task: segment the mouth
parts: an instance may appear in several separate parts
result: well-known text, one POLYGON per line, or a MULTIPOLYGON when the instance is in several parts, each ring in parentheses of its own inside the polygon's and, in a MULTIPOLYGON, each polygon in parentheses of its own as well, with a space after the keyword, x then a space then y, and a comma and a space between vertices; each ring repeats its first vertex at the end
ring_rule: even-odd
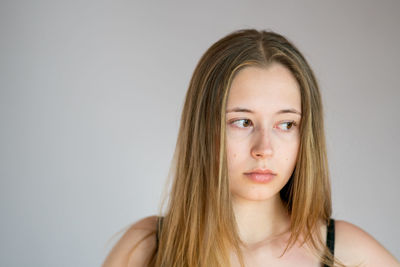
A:
POLYGON ((276 175, 277 174, 268 169, 257 169, 249 172, 244 173, 246 176, 248 178, 254 182, 259 183, 267 183, 271 181, 276 175))
POLYGON ((252 170, 248 172, 244 173, 244 174, 248 175, 246 174, 264 174, 262 175, 270 174, 275 175, 277 174, 272 171, 273 170, 265 169, 255 169, 253 170, 252 170))

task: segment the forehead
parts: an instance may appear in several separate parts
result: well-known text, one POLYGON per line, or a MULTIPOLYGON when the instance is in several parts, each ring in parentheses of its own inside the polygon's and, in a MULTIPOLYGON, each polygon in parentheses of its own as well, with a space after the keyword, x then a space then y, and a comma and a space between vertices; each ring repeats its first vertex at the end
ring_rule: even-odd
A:
POLYGON ((227 104, 227 109, 239 106, 256 110, 270 110, 271 112, 276 109, 287 108, 294 108, 300 111, 301 109, 301 98, 299 85, 291 72, 285 67, 278 63, 273 63, 273 64, 265 68, 250 66, 239 71, 232 81, 228 97, 227 104))

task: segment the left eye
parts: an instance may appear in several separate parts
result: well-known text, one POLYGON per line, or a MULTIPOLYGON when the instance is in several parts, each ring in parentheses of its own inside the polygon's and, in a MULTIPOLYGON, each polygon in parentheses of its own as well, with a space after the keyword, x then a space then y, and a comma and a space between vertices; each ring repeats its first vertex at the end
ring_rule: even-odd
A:
POLYGON ((284 125, 283 130, 287 131, 291 129, 293 127, 297 125, 296 122, 292 121, 288 121, 286 122, 281 123, 278 125, 283 125, 283 127, 284 125))
POLYGON ((252 124, 251 120, 247 119, 239 119, 232 122, 232 124, 234 124, 240 127, 241 128, 246 128, 252 125, 252 124))

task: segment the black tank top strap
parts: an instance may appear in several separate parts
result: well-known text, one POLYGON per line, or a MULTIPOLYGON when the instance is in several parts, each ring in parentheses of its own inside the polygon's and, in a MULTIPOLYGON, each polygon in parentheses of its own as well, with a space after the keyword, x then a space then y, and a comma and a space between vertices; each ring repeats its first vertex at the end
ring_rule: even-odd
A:
POLYGON ((164 217, 158 217, 157 221, 156 236, 156 249, 158 249, 160 237, 161 232, 162 228, 163 222, 164 217))
POLYGON ((332 255, 334 255, 335 236, 335 220, 331 218, 328 225, 327 236, 327 246, 332 255))
MULTIPOLYGON (((335 239, 335 220, 331 218, 330 219, 327 228, 326 246, 327 246, 331 254, 334 255, 335 239)), ((329 266, 325 264, 324 267, 328 267, 329 266)))

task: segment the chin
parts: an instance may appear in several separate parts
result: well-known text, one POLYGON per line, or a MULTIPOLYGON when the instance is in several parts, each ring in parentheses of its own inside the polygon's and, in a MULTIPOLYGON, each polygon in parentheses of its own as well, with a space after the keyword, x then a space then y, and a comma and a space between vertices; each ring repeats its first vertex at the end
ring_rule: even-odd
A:
POLYGON ((280 197, 279 191, 277 192, 272 192, 264 190, 253 190, 250 192, 233 192, 233 197, 235 200, 242 201, 240 200, 247 201, 262 201, 260 202, 271 200, 280 197))

